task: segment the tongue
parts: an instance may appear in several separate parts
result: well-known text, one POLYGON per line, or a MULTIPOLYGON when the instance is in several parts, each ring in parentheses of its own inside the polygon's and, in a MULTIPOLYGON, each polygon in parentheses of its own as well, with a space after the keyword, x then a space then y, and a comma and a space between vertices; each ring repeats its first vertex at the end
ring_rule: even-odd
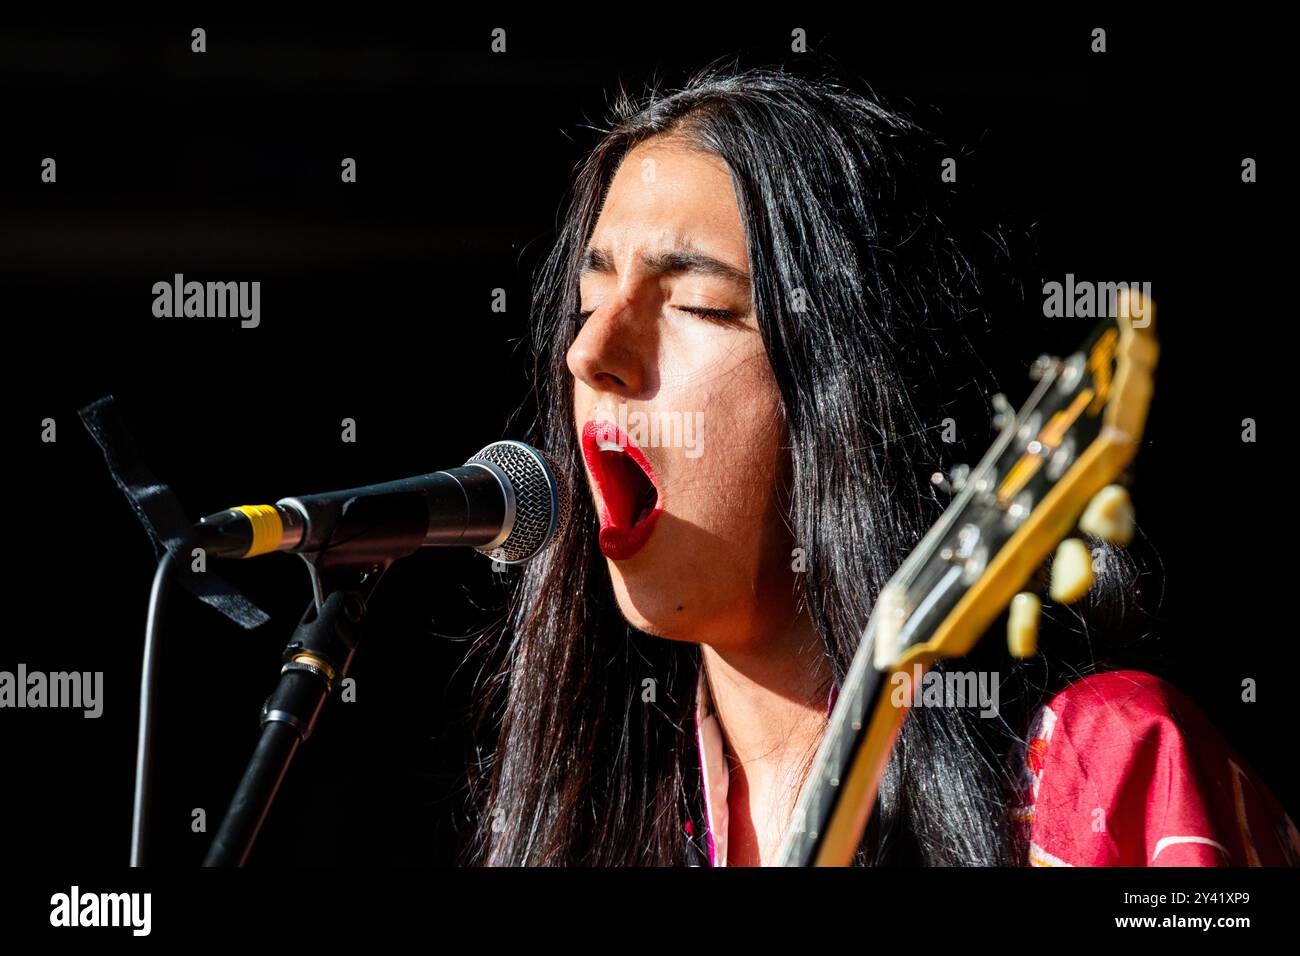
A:
POLYGON ((629 527, 637 525, 651 513, 657 500, 656 490, 640 466, 625 453, 605 453, 606 472, 611 499, 610 505, 620 522, 627 521, 629 527))
POLYGON ((652 513, 657 500, 657 496, 652 488, 643 499, 634 514, 632 524, 636 526, 646 519, 652 513))

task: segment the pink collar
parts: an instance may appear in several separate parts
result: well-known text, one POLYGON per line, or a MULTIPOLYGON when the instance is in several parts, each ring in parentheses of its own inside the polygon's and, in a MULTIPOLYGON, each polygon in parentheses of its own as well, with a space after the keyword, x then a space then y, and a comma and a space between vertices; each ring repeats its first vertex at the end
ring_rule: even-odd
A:
MULTIPOLYGON (((720 724, 715 712, 702 659, 697 672, 695 718, 696 734, 705 800, 708 851, 711 866, 725 866, 727 858, 728 808, 727 798, 729 779, 720 724)), ((838 685, 833 685, 828 695, 827 706, 827 718, 831 714, 839 689, 838 685)))

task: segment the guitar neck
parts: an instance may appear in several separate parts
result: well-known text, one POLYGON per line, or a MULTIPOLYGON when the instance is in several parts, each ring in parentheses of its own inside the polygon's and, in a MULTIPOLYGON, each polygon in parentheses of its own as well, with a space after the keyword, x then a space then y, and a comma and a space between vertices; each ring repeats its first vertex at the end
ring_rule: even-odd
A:
MULTIPOLYGON (((806 866, 848 864, 865 828, 883 764, 878 768, 859 765, 872 749, 864 746, 873 734, 863 732, 864 727, 874 727, 877 734, 890 730, 879 721, 881 701, 886 702, 884 674, 870 665, 869 655, 859 654, 846 677, 809 776, 805 782, 777 858, 777 866, 806 866)), ((895 726, 883 752, 887 757, 897 730, 895 726)))

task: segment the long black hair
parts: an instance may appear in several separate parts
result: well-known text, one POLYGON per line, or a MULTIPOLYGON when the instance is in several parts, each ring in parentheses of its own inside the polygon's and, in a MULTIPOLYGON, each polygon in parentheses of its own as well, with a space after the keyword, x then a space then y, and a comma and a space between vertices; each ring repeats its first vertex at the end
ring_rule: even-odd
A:
MULTIPOLYGON (((747 239, 754 309, 779 389, 790 456, 789 525, 807 560, 797 582, 799 600, 820 635, 834 680, 842 681, 879 591, 945 506, 928 477, 982 451, 990 439, 988 398, 996 383, 974 343, 990 326, 969 250, 960 242, 940 184, 942 144, 901 114, 834 80, 802 78, 784 71, 710 68, 670 95, 619 96, 611 126, 580 166, 554 248, 536 276, 532 306, 538 440, 577 476, 582 474, 565 353, 578 331, 578 264, 619 161, 649 137, 673 134, 722 159, 730 171, 747 239), (942 441, 949 419, 964 441, 942 441)), ((597 539, 597 519, 589 496, 578 493, 572 522, 551 548, 521 571, 506 618, 474 648, 488 656, 478 693, 478 756, 473 776, 477 825, 463 860, 486 865, 674 865, 688 862, 683 823, 704 821, 693 715, 699 647, 638 633, 620 615, 597 539), (646 679, 655 681, 654 701, 642 702, 646 679)), ((1000 719, 982 718, 970 708, 917 708, 907 718, 881 785, 878 807, 858 853, 859 864, 996 865, 1023 863, 1024 849, 1009 818, 1017 777, 1008 760, 1033 708, 1059 684, 1104 664, 1096 639, 1133 628, 1139 571, 1124 551, 1106 547, 1097 587, 1080 607, 1048 607, 1041 659, 1013 664, 1002 641, 988 639, 956 666, 1000 674, 1000 719)))

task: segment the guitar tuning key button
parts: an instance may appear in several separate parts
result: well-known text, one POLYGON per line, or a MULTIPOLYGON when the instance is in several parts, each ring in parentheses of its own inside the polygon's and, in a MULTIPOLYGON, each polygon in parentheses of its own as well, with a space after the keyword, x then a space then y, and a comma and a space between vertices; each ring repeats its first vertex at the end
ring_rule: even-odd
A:
POLYGON ((1041 602, 1037 595, 1031 592, 1023 592, 1016 595, 1011 602, 1008 615, 1008 648, 1011 655, 1019 660, 1036 655, 1041 609, 1041 602))
POLYGON ((1117 545, 1126 546, 1131 542, 1135 528, 1135 513, 1128 491, 1124 486, 1112 484, 1105 487, 1092 498, 1079 521, 1079 528, 1085 533, 1117 545))
POLYGON ((1050 596, 1057 602, 1069 604, 1079 600, 1091 587, 1095 581, 1091 554, 1087 546, 1081 539, 1070 538, 1061 542, 1057 549, 1051 570, 1050 596))

